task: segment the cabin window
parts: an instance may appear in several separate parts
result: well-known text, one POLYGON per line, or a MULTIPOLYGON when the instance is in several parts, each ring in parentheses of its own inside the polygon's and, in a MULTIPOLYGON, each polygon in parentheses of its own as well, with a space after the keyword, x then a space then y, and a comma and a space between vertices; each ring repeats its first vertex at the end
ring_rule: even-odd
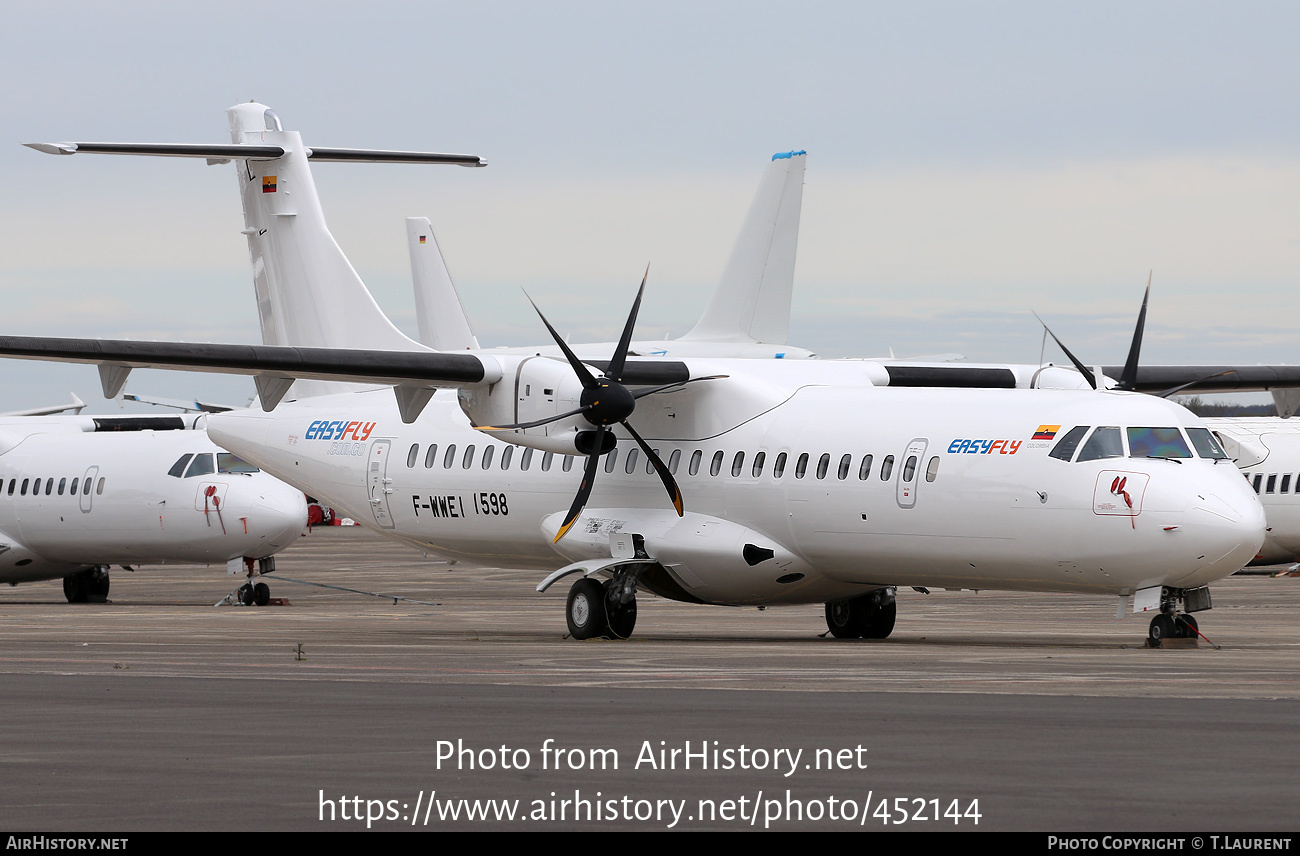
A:
POLYGON ((824 479, 829 469, 830 457, 829 453, 824 453, 820 456, 817 468, 817 479, 824 479))
POLYGON ((1127 432, 1131 457, 1170 458, 1191 458, 1192 453, 1181 433, 1176 427, 1128 427, 1127 432))
MULTIPOLYGON (((8 491, 8 495, 13 496, 18 483, 16 478, 9 482, 8 491)), ((73 491, 75 494, 75 481, 74 479, 73 491)))
POLYGON ((710 469, 710 475, 716 477, 720 472, 724 454, 721 450, 715 452, 711 460, 710 469))
POLYGON ((216 457, 217 461, 217 471, 222 474, 241 473, 250 474, 260 472, 259 469, 236 455, 226 452, 219 452, 216 457))
POLYGON ((765 452, 759 451, 755 456, 752 467, 751 475, 756 478, 761 476, 765 462, 765 452))
POLYGON ((60 496, 64 495, 67 479, 62 477, 59 481, 57 493, 60 496))
POLYGON ((894 456, 888 455, 882 461, 882 465, 880 469, 880 479, 883 481, 887 481, 891 478, 894 461, 894 456))
POLYGON ((1257 494, 1260 493, 1263 475, 1261 474, 1255 474, 1253 481, 1252 486, 1254 490, 1257 494))
POLYGON ((1291 474, 1283 474, 1279 491, 1279 492, 1284 494, 1289 492, 1290 488, 1291 478, 1292 478, 1291 474))
POLYGON ((782 477, 785 469, 788 457, 787 452, 780 452, 777 456, 774 462, 773 473, 774 478, 779 479, 782 477))
POLYGON ((639 451, 638 449, 631 449, 628 454, 625 463, 625 473, 630 475, 635 472, 638 459, 639 451))
POLYGON ((688 471, 691 476, 697 475, 702 459, 702 450, 695 450, 692 455, 689 466, 688 471))
POLYGON ((100 477, 97 484, 96 493, 98 495, 102 495, 104 490, 106 478, 104 477, 100 477))
POLYGON ((544 452, 541 463, 541 468, 543 472, 547 472, 550 470, 554 457, 554 452, 544 452))
MULTIPOLYGON (((654 474, 655 470, 653 460, 648 454, 646 462, 645 471, 647 475, 654 474)), ((658 449, 653 449, 654 455, 658 456, 662 459, 658 449)))
POLYGON ((575 458, 574 456, 567 455, 563 458, 562 465, 562 470, 565 472, 570 472, 574 464, 575 458))
POLYGON ((743 451, 739 451, 734 455, 731 471, 732 477, 739 477, 743 471, 744 459, 745 455, 743 451))
POLYGON ((214 473, 214 467, 211 453, 201 453, 195 455, 186 472, 185 477, 188 478, 210 474, 214 473))
POLYGON ((902 476, 903 483, 910 483, 914 480, 918 458, 914 454, 906 459, 902 476))
POLYGON ((1192 427, 1186 430, 1199 457, 1210 459, 1224 459, 1228 458, 1220 443, 1208 429, 1192 427))
POLYGON ((419 448, 419 444, 417 443, 411 446, 408 452, 407 464, 408 468, 413 468, 418 458, 419 448))
POLYGON ((54 483, 54 479, 52 477, 47 480, 46 486, 45 493, 48 496, 53 494, 54 483))
POLYGON ((521 464, 520 469, 525 472, 529 469, 533 455, 533 449, 529 447, 526 447, 523 452, 521 459, 521 464))
POLYGON ((851 467, 851 456, 846 454, 841 457, 837 474, 838 479, 843 480, 847 478, 851 467))
POLYGON ((926 475, 926 482, 934 482, 936 478, 940 462, 940 458, 937 456, 933 456, 930 460, 927 466, 926 475))
POLYGON ((512 459, 514 446, 508 445, 503 448, 503 450, 500 462, 500 468, 503 470, 508 470, 512 459))
POLYGON ((1069 462, 1073 457, 1076 450, 1090 426, 1077 426, 1072 428, 1062 437, 1048 455, 1063 461, 1069 462))
POLYGON ((172 466, 167 475, 179 478, 183 476, 186 465, 192 457, 192 452, 181 456, 172 466))
POLYGON ((1265 493, 1270 494, 1276 493, 1275 492, 1277 478, 1277 474, 1269 474, 1266 480, 1265 493))
POLYGON ((466 446, 462 461, 462 469, 470 469, 472 466, 475 454, 475 446, 473 444, 466 446))
POLYGON ((429 446, 426 453, 424 463, 425 468, 431 468, 435 465, 438 447, 436 443, 429 446))
POLYGON ((92 482, 91 478, 86 478, 83 483, 82 495, 89 495, 92 487, 92 482))
POLYGON ((453 465, 456 458, 456 452, 457 448, 456 444, 449 444, 446 449, 443 462, 444 469, 450 469, 453 465))
POLYGON ((480 468, 486 470, 490 468, 494 455, 495 447, 491 446, 487 446, 484 450, 480 468))
POLYGON ((681 455, 681 449, 674 449, 670 456, 668 467, 670 474, 676 475, 679 464, 681 455))
MULTIPOLYGON (((73 479, 71 483, 69 491, 69 495, 76 495, 78 489, 79 477, 73 479)), ((12 493, 13 484, 11 486, 10 492, 12 493)))
POLYGON ((1118 427, 1098 427, 1084 445, 1078 457, 1078 462, 1120 457, 1124 456, 1121 432, 1118 427))
POLYGON ((873 455, 864 455, 859 469, 858 476, 859 480, 865 480, 869 478, 870 473, 873 461, 873 455))
POLYGON ((616 465, 618 449, 616 447, 609 452, 606 460, 605 469, 605 473, 612 473, 616 465))
POLYGON ((798 479, 802 479, 806 474, 809 457, 808 453, 802 453, 796 461, 795 476, 798 479))
POLYGON ((29 478, 24 478, 22 482, 20 493, 21 496, 26 496, 30 480, 29 478))

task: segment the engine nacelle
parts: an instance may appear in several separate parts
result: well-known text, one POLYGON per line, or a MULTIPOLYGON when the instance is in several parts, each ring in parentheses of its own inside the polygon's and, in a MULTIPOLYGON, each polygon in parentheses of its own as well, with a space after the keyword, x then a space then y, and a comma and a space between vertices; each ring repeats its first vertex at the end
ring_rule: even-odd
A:
MULTIPOLYGON (((583 388, 572 367, 562 357, 534 356, 522 359, 512 367, 503 367, 503 378, 491 387, 462 389, 458 394, 461 407, 475 426, 507 425, 532 422, 578 409, 583 388)), ((595 429, 581 414, 532 428, 490 432, 494 438, 510 443, 565 455, 586 454, 577 444, 578 433, 595 429)), ((600 369, 590 368, 596 378, 601 375, 600 369)))

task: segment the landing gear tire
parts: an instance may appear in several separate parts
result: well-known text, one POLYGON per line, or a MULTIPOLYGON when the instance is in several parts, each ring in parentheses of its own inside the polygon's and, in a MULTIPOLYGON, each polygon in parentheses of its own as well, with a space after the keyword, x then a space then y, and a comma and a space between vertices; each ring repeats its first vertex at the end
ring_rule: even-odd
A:
POLYGON ((1199 635, 1199 626, 1195 617, 1189 614, 1181 614, 1177 620, 1178 628, 1181 638, 1197 638, 1199 635))
POLYGON ((1149 627, 1148 648, 1160 648, 1164 639, 1178 638, 1180 629, 1175 623, 1174 618, 1164 612, 1154 616, 1149 627))
POLYGON ((87 582, 88 598, 91 602, 106 603, 110 587, 110 578, 107 571, 97 568, 87 573, 87 582))
POLYGON ((887 604, 873 608, 869 613, 862 637, 870 639, 884 639, 890 635, 895 625, 897 610, 897 604, 896 600, 890 600, 887 604))
POLYGON ((612 581, 607 581, 601 586, 602 598, 605 607, 608 628, 608 632, 604 635, 612 639, 627 639, 632 635, 637 619, 637 605, 634 597, 626 603, 612 603, 609 593, 613 585, 612 581))
POLYGON ((256 596, 252 585, 246 582, 238 591, 240 603, 246 606, 250 606, 254 605, 256 596))
POLYGON ((861 598, 830 601, 825 604, 825 617, 830 633, 837 639, 862 638, 863 614, 866 610, 861 598))
POLYGON ((63 590, 68 603, 87 603, 89 593, 86 578, 79 572, 68 576, 63 579, 63 590))
POLYGON ((569 592, 566 604, 566 619, 570 636, 575 639, 583 640, 605 635, 609 630, 606 615, 604 589, 599 581, 588 578, 583 578, 574 583, 569 592))
POLYGON ((270 598, 269 586, 267 584, 258 582, 253 588, 254 602, 257 606, 265 606, 269 604, 270 598))

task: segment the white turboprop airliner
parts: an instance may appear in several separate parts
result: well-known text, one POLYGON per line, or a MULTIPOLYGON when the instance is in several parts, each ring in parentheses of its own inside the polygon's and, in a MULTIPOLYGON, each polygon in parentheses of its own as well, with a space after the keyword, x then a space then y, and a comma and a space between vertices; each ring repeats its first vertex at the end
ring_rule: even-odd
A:
MULTIPOLYGON (((1005 589, 1118 595, 1153 617, 1150 640, 1192 633, 1192 613, 1209 607, 1207 583, 1232 573, 1259 549, 1265 524, 1258 500, 1197 417, 1171 402, 1118 390, 1019 389, 1016 367, 892 366, 871 361, 837 362, 689 358, 685 360, 628 359, 636 308, 609 360, 579 359, 551 332, 565 358, 428 351, 401 335, 383 316, 327 231, 307 165, 318 153, 259 104, 231 108, 234 146, 55 144, 51 151, 109 151, 238 159, 249 243, 267 347, 0 337, 0 355, 97 363, 110 393, 132 367, 183 368, 254 375, 266 413, 232 412, 209 417, 209 432, 219 443, 382 532, 445 555, 554 569, 557 552, 569 561, 538 588, 577 573, 567 604, 568 629, 577 637, 630 635, 635 622, 637 588, 689 602, 741 605, 821 603, 836 637, 885 637, 894 625, 896 586, 1005 589), (334 392, 337 382, 367 384, 360 391, 334 392)), ((1061 382, 1081 383, 1074 371, 1059 371, 1061 382)))
MULTIPOLYGON (((225 564, 233 572, 255 562, 264 573, 273 569, 274 554, 293 543, 307 525, 304 494, 216 446, 202 430, 188 430, 182 417, 97 417, 65 416, 0 419, 0 582, 17 583, 62 578, 68 601, 102 600, 109 591, 109 567, 173 563, 225 564)), ((269 601, 269 587, 260 582, 240 592, 247 603, 269 601)))

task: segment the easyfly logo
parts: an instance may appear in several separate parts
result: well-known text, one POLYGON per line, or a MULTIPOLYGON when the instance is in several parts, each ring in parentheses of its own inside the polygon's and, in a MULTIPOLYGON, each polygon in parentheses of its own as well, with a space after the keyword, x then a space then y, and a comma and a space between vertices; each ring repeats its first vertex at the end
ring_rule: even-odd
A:
POLYGON ((358 441, 365 441, 370 435, 377 422, 353 422, 318 420, 311 423, 304 435, 304 440, 329 440, 350 439, 358 441))

